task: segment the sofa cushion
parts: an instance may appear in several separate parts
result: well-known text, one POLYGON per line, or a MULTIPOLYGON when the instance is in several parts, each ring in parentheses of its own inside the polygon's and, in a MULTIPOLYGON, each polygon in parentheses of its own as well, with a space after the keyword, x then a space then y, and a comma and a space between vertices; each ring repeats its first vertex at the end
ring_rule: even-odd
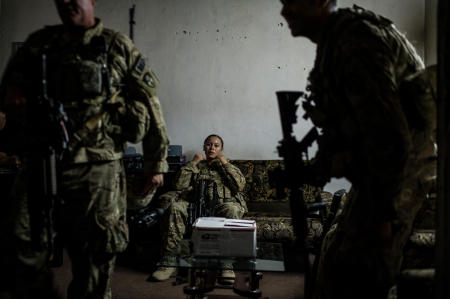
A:
MULTIPOLYGON (((256 216, 250 216, 244 218, 248 219, 255 220, 257 227, 257 240, 260 242, 280 242, 284 243, 288 242, 292 242, 295 240, 295 236, 291 217, 278 217, 256 216)), ((315 218, 307 218, 308 235, 306 240, 308 244, 315 244, 320 237, 322 233, 323 229, 322 225, 319 219, 315 218)))

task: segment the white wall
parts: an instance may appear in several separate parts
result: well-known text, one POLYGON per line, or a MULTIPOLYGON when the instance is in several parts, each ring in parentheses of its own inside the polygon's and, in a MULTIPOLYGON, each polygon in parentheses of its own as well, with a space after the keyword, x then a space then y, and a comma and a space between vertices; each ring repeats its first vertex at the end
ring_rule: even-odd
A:
MULTIPOLYGON (((280 15, 281 5, 277 0, 135 0, 100 0, 96 11, 108 27, 128 33, 128 8, 136 4, 135 44, 148 58, 150 64, 160 78, 161 84, 158 93, 162 104, 170 138, 172 144, 181 144, 188 159, 201 150, 202 141, 207 134, 216 133, 225 139, 225 154, 233 159, 277 159, 276 146, 281 137, 281 129, 275 95, 275 90, 304 90, 307 76, 314 62, 315 46, 306 39, 292 38, 284 20, 280 15)), ((29 32, 48 24, 58 23, 58 18, 51 0, 2 0, 0 4, 0 69, 3 70, 11 50, 11 42, 24 40, 29 32)), ((407 35, 423 56, 424 51, 425 29, 425 0, 339 0, 340 6, 351 6, 353 2, 382 14, 394 20, 398 28, 407 35)), ((299 138, 312 126, 300 119, 303 112, 299 111, 299 123, 295 129, 299 138)), ((334 191, 341 186, 348 187, 345 182, 340 181, 329 187, 334 191)))
POLYGON ((438 4, 438 0, 426 0, 426 9, 425 26, 426 30, 425 43, 425 59, 426 65, 432 65, 437 63, 437 27, 438 15, 437 17, 438 10, 437 8, 438 4))

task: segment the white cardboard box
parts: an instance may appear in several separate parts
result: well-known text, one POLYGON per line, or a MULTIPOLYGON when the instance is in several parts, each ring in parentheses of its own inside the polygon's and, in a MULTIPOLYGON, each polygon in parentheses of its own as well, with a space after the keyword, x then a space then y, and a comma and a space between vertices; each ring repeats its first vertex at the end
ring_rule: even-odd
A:
POLYGON ((215 217, 200 217, 194 222, 193 227, 192 239, 193 245, 193 252, 194 256, 215 256, 238 257, 256 257, 256 224, 254 220, 230 219, 215 217))

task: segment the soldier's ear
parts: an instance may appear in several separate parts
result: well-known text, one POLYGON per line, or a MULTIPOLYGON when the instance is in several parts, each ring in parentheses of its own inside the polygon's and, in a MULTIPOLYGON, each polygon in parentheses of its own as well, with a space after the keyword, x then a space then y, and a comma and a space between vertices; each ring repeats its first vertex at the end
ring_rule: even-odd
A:
POLYGON ((92 5, 95 7, 97 5, 98 1, 99 0, 91 0, 92 5))
POLYGON ((331 6, 334 6, 335 2, 336 1, 328 0, 316 0, 318 1, 321 8, 326 8, 332 4, 334 4, 331 6))

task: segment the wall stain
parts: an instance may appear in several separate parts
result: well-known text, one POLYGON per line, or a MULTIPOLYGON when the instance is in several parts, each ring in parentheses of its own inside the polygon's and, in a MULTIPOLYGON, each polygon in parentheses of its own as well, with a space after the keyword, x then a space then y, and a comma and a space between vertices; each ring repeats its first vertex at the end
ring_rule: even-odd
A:
MULTIPOLYGON (((234 35, 227 36, 223 34, 216 36, 216 41, 225 41, 227 38, 232 40, 236 39, 237 40, 245 40, 249 37, 242 32, 241 31, 241 35, 234 36, 234 35)), ((197 35, 197 36, 201 35, 201 32, 198 31, 194 32, 189 31, 185 29, 183 30, 179 29, 181 30, 175 32, 176 35, 182 34, 187 35, 197 35)), ((215 29, 216 33, 220 33, 220 29, 215 29)), ((194 37, 194 41, 198 41, 199 40, 198 37, 194 37)), ((210 32, 208 31, 210 30, 205 30, 206 33, 210 32)))

